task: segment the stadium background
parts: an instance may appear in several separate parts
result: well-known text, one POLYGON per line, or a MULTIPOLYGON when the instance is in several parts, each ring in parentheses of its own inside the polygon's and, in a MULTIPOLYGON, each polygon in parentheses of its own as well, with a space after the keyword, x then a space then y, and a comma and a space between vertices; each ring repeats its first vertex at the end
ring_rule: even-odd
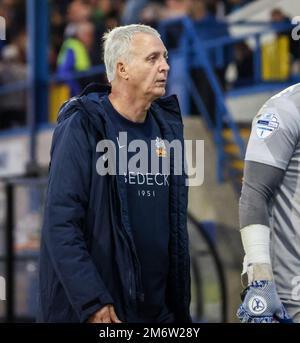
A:
POLYGON ((245 149, 253 116, 269 96, 300 80, 300 44, 295 16, 300 15, 300 3, 295 0, 133 0, 0 0, 0 322, 34 322, 39 240, 48 169, 50 144, 59 106, 67 99, 78 92, 90 81, 105 82, 100 36, 107 30, 121 24, 146 23, 158 29, 169 51, 171 69, 168 84, 168 93, 178 94, 183 113, 186 139, 204 139, 204 184, 190 189, 189 214, 188 224, 191 241, 192 271, 192 315, 196 322, 236 322, 235 311, 239 302, 241 261, 243 256, 238 229, 238 202, 245 149), (65 54, 68 49, 73 51, 77 64, 65 54))

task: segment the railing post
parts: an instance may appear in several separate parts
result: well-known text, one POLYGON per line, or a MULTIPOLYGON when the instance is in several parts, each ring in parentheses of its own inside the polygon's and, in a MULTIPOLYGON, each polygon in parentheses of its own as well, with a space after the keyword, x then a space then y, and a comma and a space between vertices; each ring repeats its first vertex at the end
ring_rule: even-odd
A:
POLYGON ((255 83, 257 83, 261 81, 261 53, 260 38, 260 34, 255 34, 255 44, 254 63, 254 77, 255 83))
POLYGON ((14 299, 15 293, 14 270, 15 265, 14 256, 14 202, 14 194, 13 183, 8 182, 5 187, 7 207, 6 208, 6 235, 5 239, 6 243, 6 322, 14 322, 14 299))
POLYGON ((36 157, 36 142, 35 138, 36 134, 36 124, 47 120, 48 116, 48 102, 47 98, 48 88, 48 53, 48 0, 27 0, 27 19, 28 41, 27 55, 28 71, 28 77, 29 89, 27 99, 28 99, 27 112, 27 123, 30 133, 30 162, 34 164, 36 157))
MULTIPOLYGON (((167 89, 169 94, 176 94, 178 98, 180 104, 181 110, 183 116, 190 114, 190 101, 188 91, 189 69, 189 50, 190 52, 187 36, 184 31, 184 26, 183 30, 178 38, 178 45, 175 51, 169 51, 169 60, 170 70, 168 80, 168 85, 167 89)), ((168 43, 167 29, 169 25, 179 26, 183 24, 181 19, 176 20, 169 20, 161 22, 158 29, 161 35, 161 38, 167 47, 168 48, 168 43)))

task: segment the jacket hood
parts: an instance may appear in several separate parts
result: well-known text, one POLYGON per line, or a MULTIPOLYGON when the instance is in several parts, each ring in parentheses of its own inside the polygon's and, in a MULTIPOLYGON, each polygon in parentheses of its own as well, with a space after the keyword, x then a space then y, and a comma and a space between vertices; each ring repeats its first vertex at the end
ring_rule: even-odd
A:
POLYGON ((98 127, 103 125, 103 119, 106 119, 102 112, 104 111, 99 111, 99 99, 105 95, 109 94, 110 90, 110 86, 105 86, 98 84, 90 84, 84 89, 80 95, 73 97, 69 100, 64 103, 61 108, 59 112, 57 122, 60 123, 70 117, 74 112, 78 110, 82 112, 87 115, 94 126, 98 127), (100 118, 99 113, 101 114, 102 118, 100 118))

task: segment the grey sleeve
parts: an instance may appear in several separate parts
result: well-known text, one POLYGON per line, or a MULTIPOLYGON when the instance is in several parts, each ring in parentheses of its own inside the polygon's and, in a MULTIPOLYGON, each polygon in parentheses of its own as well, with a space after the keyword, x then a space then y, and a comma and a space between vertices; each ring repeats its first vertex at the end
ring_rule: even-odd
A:
POLYGON ((278 97, 280 98, 273 97, 259 110, 252 123, 252 128, 246 152, 245 160, 263 163, 281 169, 286 170, 295 149, 295 146, 298 144, 300 133, 299 113, 293 102, 285 98, 278 97))
POLYGON ((271 200, 277 187, 284 175, 284 170, 266 164, 250 161, 245 161, 244 178, 239 205, 239 209, 240 229, 251 224, 260 224, 269 226, 269 218, 268 207, 271 200))

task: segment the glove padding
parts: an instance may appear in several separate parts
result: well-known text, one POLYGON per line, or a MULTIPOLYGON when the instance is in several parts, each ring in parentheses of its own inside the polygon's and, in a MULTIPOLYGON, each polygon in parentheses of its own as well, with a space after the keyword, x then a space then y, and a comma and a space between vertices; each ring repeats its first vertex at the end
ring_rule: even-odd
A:
POLYGON ((246 323, 292 323, 293 321, 288 315, 284 307, 281 302, 276 290, 274 282, 270 281, 263 280, 261 281, 255 281, 250 284, 244 291, 242 295, 242 300, 243 302, 238 309, 237 316, 241 322, 246 323))

